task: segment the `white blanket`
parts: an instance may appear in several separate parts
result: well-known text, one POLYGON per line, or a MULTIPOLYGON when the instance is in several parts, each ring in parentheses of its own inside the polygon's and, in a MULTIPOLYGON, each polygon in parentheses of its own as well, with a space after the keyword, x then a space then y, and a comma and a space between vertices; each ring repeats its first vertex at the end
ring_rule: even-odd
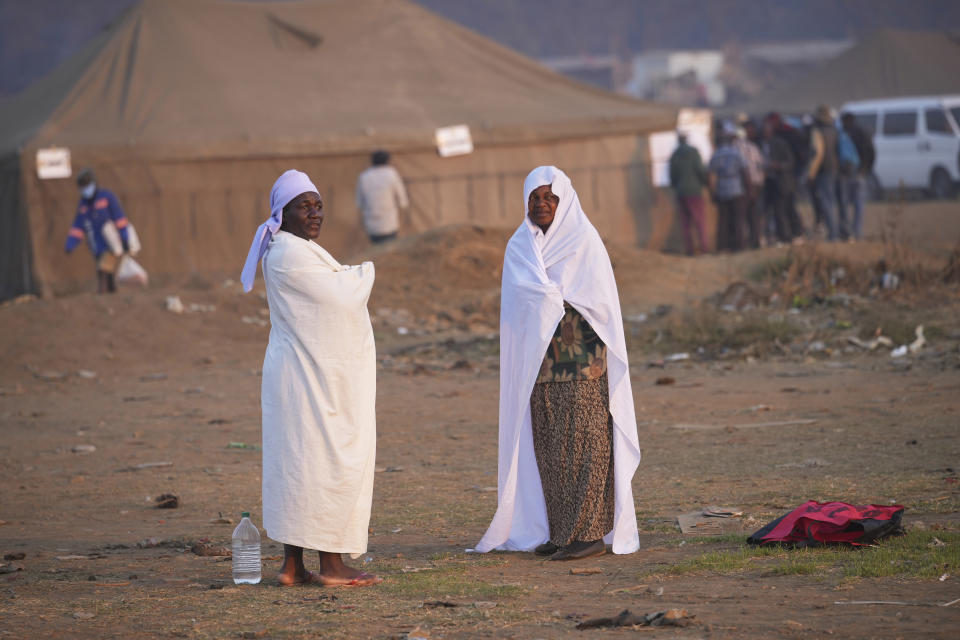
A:
POLYGON ((547 346, 562 316, 565 300, 582 314, 607 346, 610 408, 613 419, 615 495, 614 529, 603 538, 616 554, 632 553, 640 548, 631 482, 640 459, 640 454, 621 312, 612 266, 600 236, 585 215, 568 177, 555 167, 540 167, 529 174, 524 186, 524 212, 530 191, 548 183, 560 200, 555 219, 545 234, 526 217, 509 241, 505 253, 501 293, 499 443, 498 470, 498 509, 488 530, 474 550, 482 553, 493 549, 528 551, 549 539, 547 512, 533 446, 530 398, 547 346))
POLYGON ((263 520, 270 539, 310 549, 358 555, 366 551, 375 467, 375 397, 376 371, 374 337, 366 305, 374 280, 374 265, 368 261, 357 267, 342 266, 317 244, 280 230, 272 239, 262 264, 270 312, 271 330, 262 373, 263 520))

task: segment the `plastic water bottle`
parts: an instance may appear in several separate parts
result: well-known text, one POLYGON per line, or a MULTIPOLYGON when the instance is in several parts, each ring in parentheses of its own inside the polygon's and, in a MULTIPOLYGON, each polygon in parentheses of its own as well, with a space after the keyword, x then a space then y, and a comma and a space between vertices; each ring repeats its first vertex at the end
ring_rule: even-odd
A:
POLYGON ((259 531, 249 518, 249 512, 241 512, 242 519, 232 534, 232 563, 233 577, 235 584, 258 584, 261 580, 261 539, 259 531))

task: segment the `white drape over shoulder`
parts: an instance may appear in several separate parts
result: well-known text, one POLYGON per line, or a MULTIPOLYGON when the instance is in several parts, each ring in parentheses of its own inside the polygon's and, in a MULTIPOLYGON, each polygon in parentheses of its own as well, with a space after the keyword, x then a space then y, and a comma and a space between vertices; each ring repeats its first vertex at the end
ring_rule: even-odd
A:
POLYGON ((610 408, 613 419, 615 498, 614 529, 603 538, 617 554, 631 553, 640 548, 631 482, 640 460, 640 453, 619 298, 610 260, 598 233, 587 218, 567 175, 555 167, 539 167, 529 174, 524 185, 524 212, 530 192, 547 183, 560 199, 555 218, 545 234, 526 217, 508 242, 504 260, 501 295, 498 508, 491 524, 475 550, 482 553, 494 549, 527 551, 550 539, 547 513, 533 445, 530 398, 548 343, 563 315, 564 300, 579 311, 607 346, 610 408))
POLYGON ((366 307, 375 276, 373 263, 366 262, 359 266, 342 266, 319 245, 280 230, 271 241, 262 263, 270 312, 271 330, 262 373, 263 503, 264 525, 271 539, 306 548, 357 555, 366 551, 375 467, 375 413, 376 373, 374 335, 366 307))

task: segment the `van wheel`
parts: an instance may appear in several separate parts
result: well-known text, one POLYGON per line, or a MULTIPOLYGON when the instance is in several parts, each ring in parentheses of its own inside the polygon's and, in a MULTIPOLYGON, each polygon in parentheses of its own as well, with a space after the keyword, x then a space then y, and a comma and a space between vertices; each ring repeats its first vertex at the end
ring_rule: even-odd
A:
POLYGON ((931 174, 930 183, 930 194, 935 199, 953 199, 955 195, 953 182, 948 172, 943 167, 936 167, 931 174))

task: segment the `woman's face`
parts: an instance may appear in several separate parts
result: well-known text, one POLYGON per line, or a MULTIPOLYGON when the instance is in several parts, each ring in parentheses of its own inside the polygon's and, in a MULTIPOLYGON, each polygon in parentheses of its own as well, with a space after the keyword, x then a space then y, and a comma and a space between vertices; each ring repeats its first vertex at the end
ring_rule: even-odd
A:
POLYGON ((559 202, 559 197, 554 194, 551 189, 551 185, 542 185, 531 192, 528 199, 528 216, 531 221, 538 226, 545 232, 554 220, 559 202))
POLYGON ((296 197, 284 208, 281 229, 307 240, 312 240, 318 237, 324 217, 323 212, 323 201, 319 194, 312 192, 306 192, 296 197))

